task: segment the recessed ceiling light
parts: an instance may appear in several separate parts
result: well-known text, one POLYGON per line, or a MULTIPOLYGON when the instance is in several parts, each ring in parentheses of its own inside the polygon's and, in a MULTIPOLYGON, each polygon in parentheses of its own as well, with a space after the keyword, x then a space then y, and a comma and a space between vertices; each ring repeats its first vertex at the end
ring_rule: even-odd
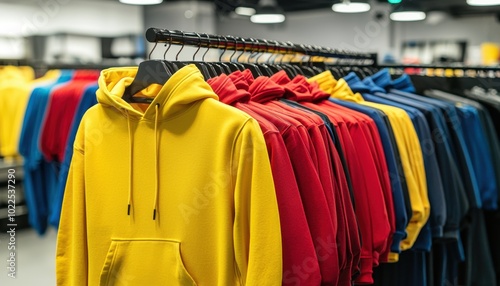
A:
POLYGON ((467 4, 471 5, 472 6, 491 6, 500 5, 500 0, 467 0, 467 4))
POLYGON ((133 5, 153 5, 160 4, 164 1, 162 0, 119 0, 121 3, 133 5))
POLYGON ((281 23, 285 21, 285 16, 281 14, 254 14, 256 15, 252 15, 250 19, 252 23, 266 24, 281 23))
POLYGON ((256 12, 256 10, 254 8, 250 7, 245 7, 241 6, 243 7, 238 7, 235 9, 235 13, 242 16, 251 16, 255 14, 256 12))
POLYGON ((402 11, 398 12, 392 12, 390 15, 390 19, 394 21, 419 21, 423 20, 427 17, 426 16, 425 12, 419 11, 402 11))
POLYGON ((371 7, 368 3, 354 2, 346 1, 341 2, 343 3, 339 3, 333 4, 332 9, 334 12, 343 13, 360 13, 369 11, 371 7))
POLYGON ((250 17, 250 21, 253 23, 264 24, 272 24, 281 23, 285 21, 285 16, 283 10, 278 6, 272 6, 266 5, 264 6, 258 6, 256 10, 256 13, 250 17))

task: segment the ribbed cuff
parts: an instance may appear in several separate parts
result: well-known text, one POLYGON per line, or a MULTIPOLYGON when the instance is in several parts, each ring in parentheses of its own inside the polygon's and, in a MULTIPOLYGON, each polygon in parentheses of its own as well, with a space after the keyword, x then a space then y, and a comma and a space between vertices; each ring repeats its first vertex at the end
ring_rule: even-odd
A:
POLYGON ((396 253, 400 253, 401 251, 400 244, 401 246, 401 241, 406 237, 406 233, 397 231, 397 232, 394 233, 391 248, 391 252, 396 253))
POLYGON ((432 237, 435 238, 439 238, 443 237, 443 232, 444 234, 443 227, 444 226, 436 226, 432 227, 432 237))
POLYGON ((396 253, 392 252, 389 254, 388 263, 395 263, 399 261, 399 253, 396 253))
POLYGON ((372 253, 373 259, 373 266, 375 267, 379 265, 380 253, 376 252, 374 252, 372 253))
POLYGON ((445 230, 443 234, 443 239, 449 239, 458 240, 459 236, 459 231, 458 229, 456 230, 445 230))
POLYGON ((356 278, 355 283, 356 285, 360 285, 373 284, 374 282, 372 275, 373 275, 373 260, 370 256, 370 258, 360 258, 360 264, 359 262, 360 268, 360 273, 358 277, 356 278))

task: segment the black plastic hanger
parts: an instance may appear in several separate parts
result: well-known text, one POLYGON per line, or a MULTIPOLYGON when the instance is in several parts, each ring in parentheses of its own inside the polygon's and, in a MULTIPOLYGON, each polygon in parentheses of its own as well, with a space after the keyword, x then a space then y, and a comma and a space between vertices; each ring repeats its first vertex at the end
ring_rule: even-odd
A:
MULTIPOLYGON (((166 83, 173 73, 168 67, 162 60, 147 60, 140 63, 138 69, 137 73, 134 79, 130 85, 126 87, 122 97, 125 101, 132 103, 151 103, 153 100, 153 98, 145 97, 135 97, 134 95, 144 89, 153 84, 158 84, 162 85, 166 83)), ((149 59, 156 46, 156 43, 149 55, 149 59)))
POLYGON ((153 100, 153 98, 141 97, 134 97, 135 94, 153 84, 157 84, 164 85, 172 75, 172 73, 163 61, 159 60, 147 60, 139 64, 138 71, 134 79, 130 85, 126 88, 122 97, 126 101, 132 103, 151 103, 153 100))

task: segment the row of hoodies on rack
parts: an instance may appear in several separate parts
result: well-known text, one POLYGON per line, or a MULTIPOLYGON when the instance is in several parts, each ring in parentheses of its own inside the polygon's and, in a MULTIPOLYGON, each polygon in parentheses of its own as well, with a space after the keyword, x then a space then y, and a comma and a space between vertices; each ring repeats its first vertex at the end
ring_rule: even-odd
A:
POLYGON ((497 180, 500 176, 500 144, 489 113, 480 103, 437 91, 422 96, 417 94, 407 74, 393 80, 387 69, 362 79, 352 72, 337 80, 329 70, 308 78, 302 75, 290 78, 285 71, 255 78, 249 69, 205 79, 195 65, 188 65, 175 72, 165 85, 150 86, 141 94, 155 98, 151 104, 129 103, 120 98, 137 72, 137 68, 111 68, 101 72, 86 70, 50 72, 35 81, 23 68, 5 67, 0 74, 0 103, 11 119, 2 123, 0 149, 6 160, 23 156, 25 173, 25 192, 31 225, 42 235, 49 224, 59 227, 57 258, 57 282, 62 286, 85 281, 90 285, 113 281, 155 285, 160 281, 179 281, 180 285, 346 285, 352 284, 403 285, 495 285, 499 266, 498 248, 483 213, 496 212, 499 198, 497 180), (157 265, 166 265, 168 270, 158 272, 157 265))

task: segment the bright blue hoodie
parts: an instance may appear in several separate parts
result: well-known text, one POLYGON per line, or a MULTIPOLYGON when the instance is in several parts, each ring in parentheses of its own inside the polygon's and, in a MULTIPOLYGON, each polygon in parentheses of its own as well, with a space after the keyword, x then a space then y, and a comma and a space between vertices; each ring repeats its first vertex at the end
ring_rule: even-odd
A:
POLYGON ((39 86, 34 89, 30 96, 24 118, 19 143, 19 152, 24 158, 24 193, 26 202, 28 209, 28 217, 30 225, 41 235, 45 233, 48 223, 48 217, 51 213, 50 206, 50 197, 52 197, 57 183, 57 170, 55 166, 45 161, 39 147, 39 141, 41 129, 47 105, 51 90, 59 84, 70 80, 72 75, 72 71, 61 71, 61 74, 57 81, 51 84, 39 86))

